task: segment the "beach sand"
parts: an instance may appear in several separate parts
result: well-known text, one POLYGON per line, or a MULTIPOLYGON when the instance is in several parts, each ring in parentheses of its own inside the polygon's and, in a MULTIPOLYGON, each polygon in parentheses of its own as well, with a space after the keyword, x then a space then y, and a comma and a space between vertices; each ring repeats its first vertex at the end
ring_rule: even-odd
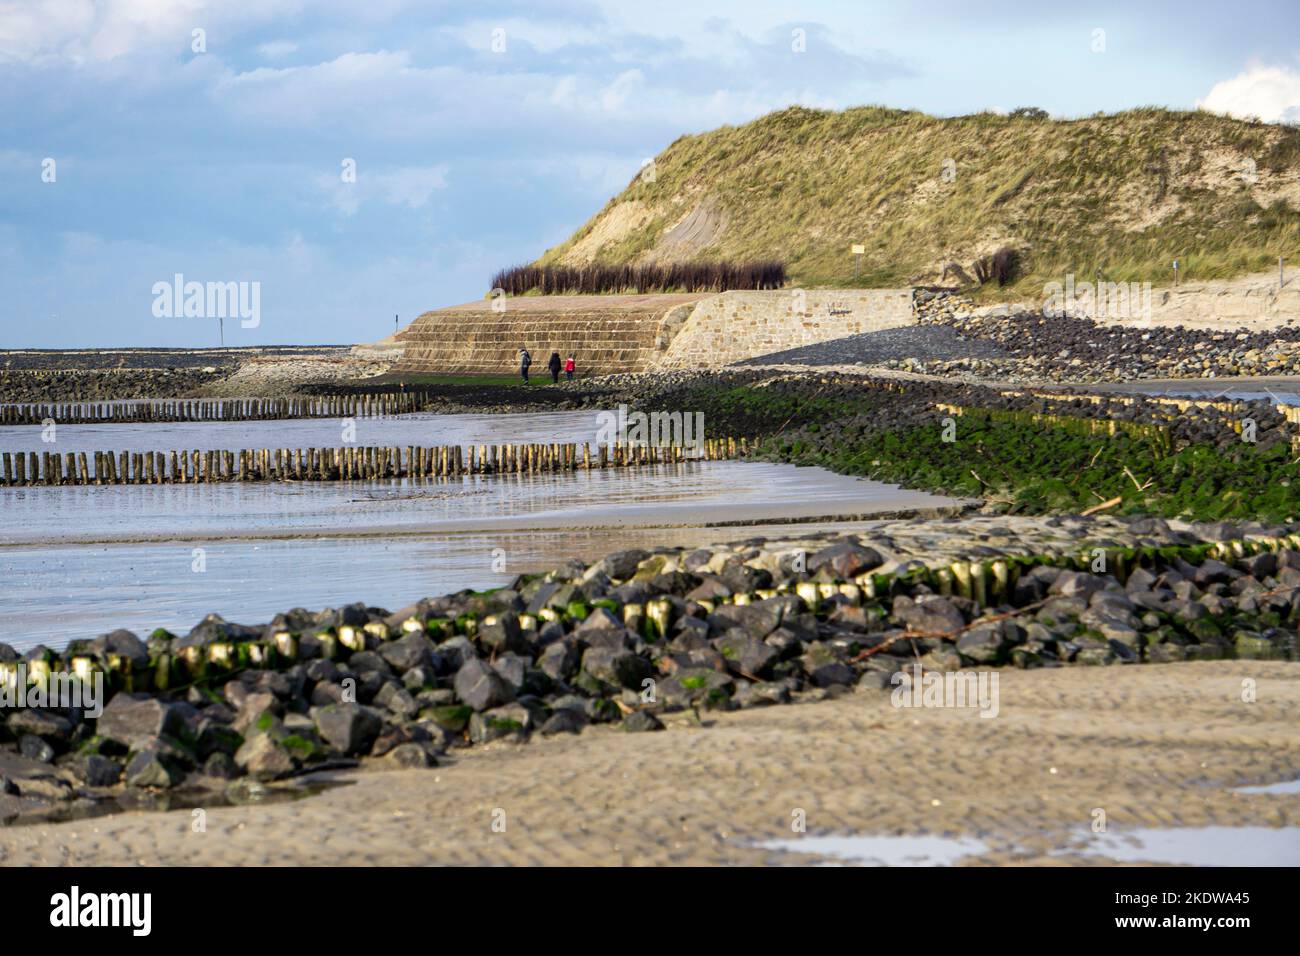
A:
POLYGON ((961 863, 1096 863, 1105 859, 1069 851, 1072 842, 1087 836, 1097 808, 1104 809, 1111 833, 1134 827, 1244 826, 1295 827, 1300 818, 1300 794, 1240 794, 1232 787, 1294 779, 1300 772, 1300 663, 1226 661, 1000 672, 1000 712, 990 720, 973 710, 895 709, 887 691, 861 692, 834 700, 704 716, 704 727, 676 714, 665 732, 629 734, 608 726, 525 744, 497 744, 454 754, 436 769, 344 773, 353 783, 292 803, 208 808, 205 832, 193 832, 191 811, 122 814, 57 824, 11 827, 0 831, 0 862, 7 864, 126 865, 317 865, 418 864, 629 865, 808 863, 818 857, 756 847, 757 842, 791 837, 795 810, 806 812, 807 833, 935 834, 979 837, 986 849, 961 863), (1255 702, 1241 700, 1246 680, 1254 681, 1255 702))

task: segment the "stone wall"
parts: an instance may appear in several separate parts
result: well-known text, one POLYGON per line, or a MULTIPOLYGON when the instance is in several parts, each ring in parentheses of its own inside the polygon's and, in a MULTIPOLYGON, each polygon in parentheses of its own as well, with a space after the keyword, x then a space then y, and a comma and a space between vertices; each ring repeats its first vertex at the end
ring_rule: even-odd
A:
MULTIPOLYGON (((1275 277, 1270 275, 1260 282, 1239 281, 1155 289, 1152 295, 1152 323, 1162 325, 1182 325, 1189 328, 1208 328, 1219 329, 1243 327, 1254 329, 1271 328, 1300 319, 1300 280, 1293 274, 1285 288, 1280 288, 1275 277)), ((1117 321, 1132 321, 1122 315, 1117 321)))
POLYGON ((750 358, 861 333, 916 324, 911 289, 732 291, 709 297, 697 303, 655 368, 660 369, 714 368, 750 358))
POLYGON ((541 375, 552 350, 574 355, 580 375, 644 371, 656 369, 713 368, 753 357, 863 332, 915 324, 911 289, 869 290, 794 290, 612 296, 529 296, 505 299, 503 311, 495 311, 488 299, 425 313, 395 337, 405 350, 394 371, 431 374, 512 374, 518 370, 518 348, 527 347, 534 359, 533 373, 541 375))
POLYGON ((1176 287, 1145 282, 1106 282, 1099 296, 1095 283, 1082 277, 1055 281, 1039 298, 969 310, 975 317, 1012 315, 1023 311, 1037 312, 1045 308, 1058 309, 1071 316, 1092 319, 1104 325, 1181 327, 1215 331, 1245 328, 1254 331, 1269 330, 1300 321, 1300 270, 1289 265, 1284 287, 1275 271, 1230 279, 1199 282, 1186 282, 1176 287))
POLYGON ((545 364, 553 350, 565 357, 573 353, 579 375, 645 371, 660 357, 693 305, 707 294, 613 296, 530 296, 505 299, 503 311, 495 311, 487 300, 424 313, 397 337, 405 351, 394 371, 433 374, 512 374, 518 371, 518 349, 525 346, 533 356, 533 375, 545 375, 545 364))

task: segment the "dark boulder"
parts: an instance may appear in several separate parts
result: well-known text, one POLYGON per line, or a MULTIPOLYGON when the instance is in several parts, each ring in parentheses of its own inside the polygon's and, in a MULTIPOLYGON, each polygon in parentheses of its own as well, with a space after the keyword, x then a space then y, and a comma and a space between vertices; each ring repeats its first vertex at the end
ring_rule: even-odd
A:
POLYGON ((174 746, 163 740, 155 740, 144 744, 131 755, 124 770, 124 782, 128 787, 171 788, 185 779, 186 761, 174 746))
POLYGON ((664 724, 653 714, 647 711, 634 711, 626 716, 623 721, 623 729, 628 732, 644 732, 664 730, 664 724))
POLYGON ((465 662, 456 674, 454 685, 457 697, 464 703, 477 711, 485 711, 513 700, 514 694, 504 679, 485 661, 475 658, 465 662))
POLYGON ((335 749, 348 756, 367 752, 382 729, 382 721, 376 713, 368 708, 354 703, 343 703, 313 709, 310 714, 322 739, 335 749))
POLYGON ((521 629, 518 614, 510 611, 500 614, 491 616, 480 622, 477 634, 478 642, 493 653, 502 653, 507 651, 526 652, 528 646, 521 629))
POLYGON ((218 614, 209 614, 184 637, 174 641, 173 649, 178 650, 193 646, 202 647, 217 641, 238 641, 258 640, 262 635, 261 629, 228 622, 218 614))
POLYGON ((279 779, 292 775, 297 769, 296 762, 286 747, 269 734, 258 734, 246 740, 233 757, 235 765, 248 775, 258 780, 267 781, 279 779))
POLYGON ((119 693, 109 701, 98 719, 97 726, 98 734, 131 746, 137 741, 162 736, 177 736, 183 728, 183 720, 179 709, 174 705, 150 696, 119 693))
POLYGON ((551 716, 541 725, 540 732, 543 736, 549 736, 561 733, 568 733, 579 734, 590 722, 582 710, 571 708, 563 708, 554 711, 551 716))
POLYGON ((118 655, 130 661, 133 667, 142 667, 148 664, 149 657, 146 645, 138 636, 127 630, 119 629, 107 634, 103 635, 90 642, 88 648, 91 653, 102 660, 106 660, 111 655, 118 655))
POLYGON ((952 601, 944 597, 924 596, 917 600, 901 595, 895 598, 892 608, 893 616, 904 623, 908 630, 931 634, 947 634, 954 635, 965 626, 965 618, 952 601))
POLYGON ((538 668, 554 680, 567 682, 577 673, 581 659, 581 650, 575 641, 565 639, 549 644, 542 652, 537 661, 538 668))
POLYGON ((378 653, 396 672, 403 673, 416 668, 432 668, 433 660, 433 646, 423 634, 414 632, 380 646, 378 653))
POLYGON ((581 668, 585 673, 608 685, 636 689, 640 689, 643 680, 653 676, 654 669, 650 662, 629 650, 621 648, 591 647, 583 654, 581 668))
POLYGON ((863 545, 855 538, 850 536, 844 538, 832 545, 809 556, 807 562, 807 570, 811 573, 825 579, 849 580, 857 576, 875 569, 882 565, 884 560, 880 553, 873 548, 863 545))

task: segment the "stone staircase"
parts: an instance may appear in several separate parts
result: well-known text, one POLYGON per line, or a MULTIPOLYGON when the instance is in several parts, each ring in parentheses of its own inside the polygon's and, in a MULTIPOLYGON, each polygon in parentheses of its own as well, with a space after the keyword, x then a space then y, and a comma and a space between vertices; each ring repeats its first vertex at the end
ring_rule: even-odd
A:
POLYGON ((612 296, 535 296, 499 300, 497 312, 489 299, 424 313, 395 338, 404 346, 404 354, 393 371, 428 374, 515 374, 518 370, 518 349, 527 347, 533 358, 532 374, 543 377, 551 351, 574 356, 578 372, 582 375, 646 371, 659 360, 695 303, 707 293, 612 296))

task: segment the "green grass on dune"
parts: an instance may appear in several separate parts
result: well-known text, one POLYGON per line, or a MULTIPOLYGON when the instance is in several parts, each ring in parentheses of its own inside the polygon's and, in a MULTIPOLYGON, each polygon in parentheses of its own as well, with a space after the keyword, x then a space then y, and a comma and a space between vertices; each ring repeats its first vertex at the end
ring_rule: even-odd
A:
POLYGON ((1023 249, 1024 276, 1004 294, 1039 295, 1044 284, 1072 273, 1081 278, 1168 284, 1172 259, 1180 258, 1183 279, 1217 279, 1274 268, 1278 257, 1300 254, 1300 213, 1281 195, 1300 168, 1300 128, 1239 120, 1201 112, 1146 108, 1069 120, 1044 120, 983 113, 947 118, 875 106, 833 111, 791 107, 744 124, 677 139, 656 158, 654 181, 639 176, 566 242, 544 253, 538 263, 557 263, 617 206, 630 226, 613 233, 596 255, 597 262, 631 263, 648 254, 688 211, 707 198, 727 223, 712 245, 692 252, 693 258, 736 261, 775 258, 786 262, 793 286, 891 286, 917 281, 948 260, 964 264, 1006 242, 1023 249), (849 250, 854 242, 867 247, 857 275, 849 250), (940 173, 949 159, 956 177, 945 182, 940 173))

